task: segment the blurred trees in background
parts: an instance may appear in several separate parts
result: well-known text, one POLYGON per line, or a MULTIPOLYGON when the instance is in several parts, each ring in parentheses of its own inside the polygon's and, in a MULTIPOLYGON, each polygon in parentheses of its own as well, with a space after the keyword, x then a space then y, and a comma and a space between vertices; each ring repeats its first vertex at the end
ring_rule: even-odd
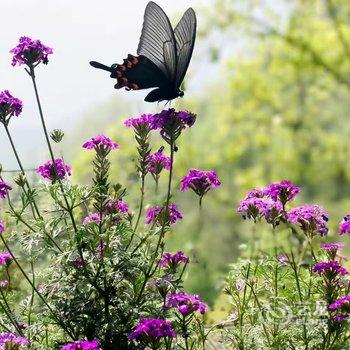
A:
MULTIPOLYGON (((303 188, 302 201, 321 203, 336 219, 329 224, 334 232, 337 222, 350 208, 350 141, 350 2, 339 0, 275 0, 267 1, 213 0, 209 7, 199 10, 201 35, 196 45, 212 59, 213 76, 208 79, 211 83, 203 86, 200 96, 187 95, 176 103, 178 109, 190 109, 198 114, 197 123, 181 138, 175 162, 176 173, 185 175, 190 167, 216 170, 222 182, 221 189, 210 192, 204 200, 204 209, 199 211, 197 200, 193 194, 174 191, 174 197, 187 219, 175 226, 173 234, 168 237, 168 250, 182 249, 194 257, 187 285, 189 292, 199 292, 207 302, 213 302, 220 291, 227 265, 238 255, 240 243, 248 241, 251 234, 247 229, 248 225, 240 226, 241 219, 235 211, 239 200, 248 189, 283 179, 289 179, 303 188)), ((131 160, 136 156, 131 145, 132 133, 123 127, 122 120, 130 116, 124 111, 105 133, 121 144, 121 149, 112 159, 115 176, 122 184, 133 185, 136 194, 139 188, 138 178, 131 160), (125 177, 125 169, 130 175, 125 177)), ((75 163, 75 176, 89 178, 86 159, 89 155, 83 154, 75 163)), ((149 178, 147 203, 154 204, 164 199, 154 197, 154 185, 149 178)), ((129 193, 126 199, 135 212, 138 204, 133 194, 129 193)), ((191 67, 202 64, 202 57, 193 61, 191 67)), ((161 140, 154 140, 154 151, 161 145, 161 140)), ((114 104, 118 104, 122 92, 118 92, 114 104)), ((173 182, 179 184, 180 177, 173 182)))

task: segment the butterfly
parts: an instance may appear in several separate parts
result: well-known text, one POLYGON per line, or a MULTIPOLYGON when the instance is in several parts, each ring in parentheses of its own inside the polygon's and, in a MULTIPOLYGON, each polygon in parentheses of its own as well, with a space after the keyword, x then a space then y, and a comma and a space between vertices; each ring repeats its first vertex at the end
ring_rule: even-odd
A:
POLYGON ((110 67, 95 61, 91 61, 90 66, 110 72, 110 78, 117 78, 117 83, 114 87, 118 89, 125 87, 128 90, 137 90, 155 88, 145 97, 145 101, 150 102, 169 100, 179 97, 183 97, 184 93, 180 88, 188 68, 192 56, 196 35, 197 19, 194 11, 191 7, 186 11, 181 19, 173 30, 169 18, 161 8, 151 0, 146 6, 142 31, 137 51, 137 56, 129 54, 122 64, 113 64, 110 67))

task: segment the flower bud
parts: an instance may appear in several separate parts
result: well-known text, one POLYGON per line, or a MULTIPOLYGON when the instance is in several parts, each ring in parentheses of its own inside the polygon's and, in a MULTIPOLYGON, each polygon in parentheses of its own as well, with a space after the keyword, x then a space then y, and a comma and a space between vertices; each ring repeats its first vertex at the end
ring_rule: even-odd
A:
POLYGON ((51 139, 55 142, 58 143, 62 141, 60 140, 62 140, 64 136, 64 132, 62 130, 58 129, 54 129, 50 134, 51 139))
POLYGON ((26 175, 22 172, 18 174, 14 179, 14 181, 18 186, 23 187, 24 187, 27 181, 26 179, 26 175))

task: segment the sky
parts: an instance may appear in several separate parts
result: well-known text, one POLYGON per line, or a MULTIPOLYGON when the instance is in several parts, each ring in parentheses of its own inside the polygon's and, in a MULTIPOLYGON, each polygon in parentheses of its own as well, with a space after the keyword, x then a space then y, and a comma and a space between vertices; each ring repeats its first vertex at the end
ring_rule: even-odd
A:
MULTIPOLYGON (((10 125, 11 131, 21 154, 26 158, 24 162, 26 167, 32 167, 36 163, 43 160, 40 150, 43 145, 38 114, 30 78, 22 67, 12 67, 10 49, 17 45, 19 37, 24 35, 41 41, 55 50, 51 57, 48 66, 40 65, 36 71, 38 86, 49 130, 56 128, 72 129, 91 108, 95 109, 119 93, 124 98, 143 100, 144 92, 132 92, 133 96, 120 90, 113 90, 114 83, 104 72, 91 68, 88 63, 92 59, 108 64, 118 63, 130 53, 135 54, 142 26, 144 9, 149 0, 56 0, 0 0, 0 11, 1 15, 0 28, 1 37, 0 44, 0 91, 7 89, 15 96, 21 99, 24 104, 23 114, 18 118, 12 118, 10 125)), ((210 0, 158 0, 157 2, 165 11, 171 19, 176 18, 190 6, 195 8, 208 2, 210 0)), ((16 163, 12 155, 4 130, 0 127, 0 161, 6 169, 16 168, 16 163)), ((145 111, 154 107, 142 101, 145 111)))

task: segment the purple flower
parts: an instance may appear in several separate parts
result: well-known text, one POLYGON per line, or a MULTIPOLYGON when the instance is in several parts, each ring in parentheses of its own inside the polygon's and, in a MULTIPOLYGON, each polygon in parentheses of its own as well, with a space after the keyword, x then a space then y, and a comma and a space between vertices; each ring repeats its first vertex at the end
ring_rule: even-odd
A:
POLYGON ((74 265, 78 267, 83 266, 86 264, 85 260, 80 257, 77 258, 72 261, 72 262, 74 265))
POLYGON ((146 223, 149 224, 158 222, 161 224, 175 224, 177 221, 182 219, 183 217, 182 213, 177 208, 176 204, 172 203, 168 205, 168 211, 169 212, 165 213, 164 207, 158 206, 154 207, 150 207, 146 212, 146 223))
POLYGON ((204 171, 196 169, 190 169, 187 175, 181 179, 181 183, 180 190, 185 191, 191 188, 198 196, 202 197, 211 189, 213 189, 221 185, 221 182, 218 180, 216 172, 212 171, 204 171))
POLYGON ((61 347, 61 350, 102 350, 98 341, 96 340, 91 341, 83 340, 77 340, 79 341, 74 341, 76 342, 66 344, 61 347))
POLYGON ((326 227, 328 219, 328 215, 323 208, 318 205, 304 205, 291 209, 287 216, 287 221, 293 224, 297 224, 306 232, 310 234, 318 233, 322 236, 327 235, 329 229, 326 227))
POLYGON ((342 297, 336 300, 336 301, 329 305, 329 309, 333 311, 336 310, 340 309, 343 311, 350 312, 350 295, 346 295, 342 297))
POLYGON ((245 288, 246 284, 246 282, 242 279, 237 279, 235 284, 237 291, 241 291, 245 288))
POLYGON ((120 200, 109 200, 106 205, 106 209, 109 214, 116 214, 118 213, 123 214, 127 214, 129 209, 128 204, 122 200, 118 199, 120 200))
POLYGON ((114 150, 119 149, 119 145, 118 144, 113 142, 110 138, 104 135, 98 135, 94 137, 84 143, 82 147, 89 150, 98 148, 102 148, 106 150, 114 150))
POLYGON ((0 220, 0 234, 4 232, 5 228, 4 224, 2 220, 0 220))
POLYGON ((255 195, 260 195, 260 192, 249 192, 245 199, 242 200, 236 212, 242 213, 245 220, 247 218, 256 221, 263 218, 269 223, 274 224, 274 225, 278 223, 278 219, 281 217, 283 210, 282 204, 269 198, 256 197, 255 195))
POLYGON ((150 130, 153 129, 153 115, 151 114, 142 114, 141 116, 135 117, 130 118, 124 121, 124 125, 128 128, 134 127, 135 128, 146 128, 150 130))
POLYGON ((97 224, 99 224, 101 221, 101 215, 98 213, 92 213, 83 219, 83 225, 88 225, 93 222, 97 224))
POLYGON ((152 124, 154 129, 160 129, 160 133, 163 138, 169 143, 171 137, 174 142, 180 135, 182 130, 187 127, 191 127, 196 121, 196 115, 190 112, 186 111, 176 111, 172 108, 161 111, 160 113, 153 115, 153 120, 152 124))
POLYGON ((0 348, 1 350, 10 349, 18 349, 24 347, 26 347, 30 345, 30 343, 26 338, 19 336, 15 333, 11 333, 3 332, 4 333, 0 333, 0 348))
POLYGON ((12 190, 12 187, 8 185, 5 181, 0 179, 0 198, 4 199, 5 198, 7 197, 8 191, 12 190))
POLYGON ((190 258, 186 257, 182 251, 178 251, 178 252, 174 254, 168 253, 170 252, 163 253, 162 257, 159 262, 159 265, 168 269, 172 271, 172 272, 176 272, 176 270, 179 264, 184 263, 184 264, 188 264, 190 260, 188 259, 190 258))
POLYGON ((130 341, 138 340, 141 344, 146 345, 155 345, 155 344, 159 345, 159 341, 163 338, 167 337, 168 338, 175 338, 176 334, 172 327, 171 323, 166 320, 158 319, 145 318, 140 320, 134 331, 128 336, 130 341))
POLYGON ((276 257, 277 261, 284 265, 287 265, 289 262, 289 260, 287 256, 285 255, 280 255, 276 257))
POLYGON ((279 183, 273 183, 266 186, 264 190, 263 190, 265 195, 269 196, 271 198, 275 201, 280 201, 283 205, 288 201, 292 201, 300 191, 300 188, 294 185, 291 181, 287 180, 283 180, 279 183))
POLYGON ((339 234, 342 235, 348 233, 350 233, 350 214, 347 214, 340 223, 339 226, 339 234))
POLYGON ((341 275, 343 276, 348 274, 348 272, 345 268, 341 266, 339 262, 334 260, 329 261, 321 262, 315 264, 313 268, 313 272, 316 272, 320 274, 325 274, 327 277, 332 278, 336 276, 334 275, 341 275))
POLYGON ((328 252, 329 251, 336 251, 336 252, 344 247, 344 244, 342 243, 337 242, 333 242, 331 243, 321 243, 321 249, 328 252))
POLYGON ((0 252, 0 265, 7 265, 12 259, 12 257, 10 253, 6 251, 2 252, 0 252))
POLYGON ((164 155, 162 151, 159 151, 154 153, 147 157, 148 165, 148 171, 156 176, 160 174, 163 169, 170 170, 171 165, 171 161, 170 157, 164 155))
POLYGON ((61 158, 57 158, 54 163, 51 161, 47 161, 44 165, 40 166, 36 170, 38 174, 40 174, 43 178, 48 179, 54 182, 59 179, 63 179, 67 176, 71 176, 71 166, 65 164, 61 158))
POLYGON ((179 292, 181 293, 177 293, 169 295, 166 303, 164 307, 171 308, 176 308, 183 315, 188 315, 194 312, 199 311, 203 316, 207 309, 207 305, 201 301, 201 298, 197 295, 190 295, 185 293, 179 292))
POLYGON ((348 314, 338 314, 334 316, 331 318, 335 321, 340 322, 348 319, 350 315, 348 314))
POLYGON ((46 46, 42 44, 40 40, 32 40, 31 38, 23 36, 19 40, 19 44, 10 51, 10 53, 14 54, 12 61, 12 66, 25 64, 31 67, 38 65, 41 62, 47 65, 48 61, 48 55, 53 53, 53 49, 46 46))
POLYGON ((255 188, 249 191, 244 199, 245 200, 252 198, 261 198, 265 197, 265 194, 263 189, 259 189, 255 188))
POLYGON ((0 280, 0 287, 3 288, 7 288, 9 284, 8 280, 0 280))
POLYGON ((0 122, 1 122, 7 125, 9 118, 13 116, 13 115, 18 116, 20 115, 22 111, 23 105, 22 101, 14 97, 10 94, 8 90, 3 90, 5 91, 0 92, 0 122), (10 117, 8 118, 6 120, 6 117, 10 117))
POLYGON ((321 245, 320 245, 322 250, 325 251, 332 260, 336 257, 338 250, 342 249, 344 245, 342 243, 334 242, 332 243, 321 243, 321 245))

